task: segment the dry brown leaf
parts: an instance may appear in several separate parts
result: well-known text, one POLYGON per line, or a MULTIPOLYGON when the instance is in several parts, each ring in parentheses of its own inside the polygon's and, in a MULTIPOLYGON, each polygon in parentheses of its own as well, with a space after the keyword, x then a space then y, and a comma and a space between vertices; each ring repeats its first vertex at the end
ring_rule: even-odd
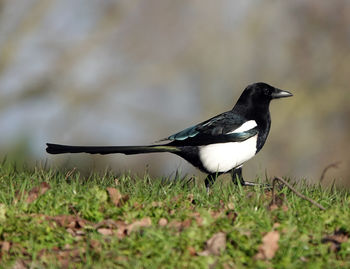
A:
POLYGON ((267 259, 272 259, 275 255, 275 254, 278 249, 279 248, 278 243, 280 236, 278 231, 270 231, 264 236, 262 240, 262 244, 259 246, 259 250, 257 254, 255 256, 256 259, 266 260, 267 259))
POLYGON ((160 201, 154 201, 151 203, 152 207, 162 207, 163 205, 164 204, 160 201))
POLYGON ((229 220, 231 220, 231 224, 233 224, 235 221, 238 215, 236 212, 232 211, 228 211, 227 213, 226 211, 226 215, 229 220))
POLYGON ((191 226, 192 220, 191 219, 187 219, 182 222, 182 226, 183 228, 187 228, 191 226))
POLYGON ((123 224, 125 225, 120 225, 118 228, 117 233, 117 237, 120 239, 124 238, 127 234, 128 230, 128 225, 123 224))
POLYGON ((97 240, 91 239, 90 242, 90 246, 93 250, 97 252, 101 252, 102 250, 101 243, 97 240))
POLYGON ((50 185, 46 182, 42 182, 40 185, 33 188, 29 191, 28 196, 26 200, 27 203, 31 203, 35 201, 39 196, 43 195, 46 191, 50 189, 50 185))
POLYGON ((66 233, 67 231, 70 235, 75 236, 75 233, 71 228, 67 228, 66 231, 66 233))
POLYGON ((198 255, 203 256, 215 255, 219 255, 221 251, 225 250, 226 246, 226 234, 222 232, 219 232, 215 234, 206 242, 206 249, 198 254, 198 255))
POLYGON ((44 249, 39 252, 38 256, 42 259, 47 260, 51 260, 55 259, 60 264, 59 268, 70 268, 72 264, 77 263, 81 263, 82 261, 82 256, 86 251, 84 247, 76 248, 72 248, 72 246, 68 244, 67 244, 62 248, 64 249, 61 249, 57 246, 50 249, 44 249))
POLYGON ((189 215, 194 218, 198 226, 202 226, 203 224, 203 220, 199 212, 194 212, 189 215))
POLYGON ((152 222, 150 218, 151 217, 144 217, 143 219, 139 220, 138 220, 134 222, 129 225, 128 226, 127 234, 129 235, 133 230, 143 227, 147 227, 151 226, 152 222))
POLYGON ((101 235, 109 236, 114 234, 114 231, 112 229, 106 228, 100 228, 96 230, 99 232, 97 233, 103 234, 101 235))
POLYGON ((212 218, 216 219, 220 217, 222 214, 222 212, 220 211, 214 211, 210 212, 210 213, 212 217, 212 218))
POLYGON ((108 187, 107 190, 107 191, 109 195, 109 197, 111 201, 115 206, 119 206, 121 202, 123 196, 121 194, 118 189, 112 187, 108 187))
POLYGON ((234 210, 235 206, 234 207, 234 203, 230 202, 226 205, 226 208, 230 210, 234 210))
POLYGON ((197 253, 194 247, 190 246, 187 248, 187 249, 190 255, 191 256, 195 256, 197 253))
POLYGON ((178 231, 180 231, 191 226, 192 220, 193 219, 187 219, 183 221, 172 220, 168 225, 168 227, 172 228, 178 231))
POLYGON ((159 218, 158 225, 161 226, 166 226, 168 224, 168 220, 165 218, 161 218, 160 220, 159 218))
POLYGON ((176 203, 183 198, 183 195, 181 194, 179 194, 177 195, 173 197, 172 197, 171 201, 175 204, 176 203))
POLYGON ((226 205, 225 201, 221 200, 219 202, 222 209, 223 209, 227 206, 226 205))
POLYGON ((181 230, 182 228, 182 223, 181 221, 173 220, 170 222, 169 221, 168 227, 173 228, 177 230, 181 230))
POLYGON ((45 219, 48 220, 55 221, 59 226, 72 229, 73 230, 84 228, 87 224, 91 223, 90 222, 77 216, 71 215, 60 215, 56 216, 45 216, 45 219))
POLYGON ((194 195, 192 194, 188 194, 187 199, 190 203, 194 204, 198 203, 194 200, 194 195))
POLYGON ((282 207, 283 211, 287 211, 288 209, 288 207, 284 205, 285 195, 284 193, 280 193, 282 194, 275 195, 275 202, 274 204, 272 199, 271 201, 268 208, 271 211, 273 211, 281 207, 282 207))
POLYGON ((94 226, 95 230, 96 229, 104 227, 102 228, 108 228, 115 229, 119 227, 120 225, 124 225, 124 222, 122 221, 118 221, 111 219, 106 219, 104 220, 103 220, 96 224, 94 226))
POLYGON ((281 226, 281 224, 277 222, 273 224, 273 229, 275 229, 281 226))
POLYGON ((42 182, 39 186, 33 187, 28 193, 24 191, 21 195, 21 193, 17 193, 15 200, 15 202, 22 198, 22 194, 24 197, 27 193, 27 197, 25 201, 27 203, 31 203, 35 201, 39 196, 43 195, 46 191, 50 189, 50 185, 46 182, 42 182))
POLYGON ((10 242, 4 241, 0 243, 1 245, 1 251, 2 255, 4 253, 8 253, 10 249, 10 242))
POLYGON ((26 264, 24 260, 18 259, 12 267, 12 269, 25 269, 27 268, 26 264))
POLYGON ((105 235, 109 235, 116 234, 119 239, 123 239, 126 235, 130 235, 132 231, 134 231, 142 227, 147 227, 151 226, 152 222, 150 218, 149 217, 145 217, 145 218, 136 221, 130 224, 126 224, 125 222, 121 221, 116 221, 112 219, 103 220, 95 225, 94 226, 95 229, 101 234, 105 235))
POLYGON ((275 204, 270 204, 268 208, 269 211, 274 211, 278 209, 278 206, 275 204))

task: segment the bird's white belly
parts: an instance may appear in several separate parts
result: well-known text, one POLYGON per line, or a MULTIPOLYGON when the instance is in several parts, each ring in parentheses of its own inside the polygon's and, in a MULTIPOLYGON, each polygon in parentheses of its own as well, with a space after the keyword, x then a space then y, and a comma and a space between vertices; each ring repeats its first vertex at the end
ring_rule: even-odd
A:
POLYGON ((241 165, 245 162, 251 158, 256 154, 257 135, 242 142, 236 142, 220 143, 203 146, 199 146, 199 156, 202 163, 205 169, 209 172, 215 173, 216 172, 226 172, 232 169, 241 165))

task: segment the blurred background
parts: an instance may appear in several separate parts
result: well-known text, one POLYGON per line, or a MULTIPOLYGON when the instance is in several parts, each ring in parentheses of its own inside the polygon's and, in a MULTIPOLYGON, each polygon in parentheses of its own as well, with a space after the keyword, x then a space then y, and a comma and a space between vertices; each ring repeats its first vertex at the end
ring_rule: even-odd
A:
POLYGON ((342 161, 341 165, 327 173, 324 184, 329 184, 336 178, 339 185, 350 185, 350 119, 350 2, 346 0, 324 1, 314 0, 306 1, 224 0, 220 1, 198 0, 191 1, 179 0, 118 0, 1 0, 0 5, 0 156, 35 165, 47 161, 51 166, 61 169, 76 167, 82 172, 110 168, 117 172, 145 173, 146 168, 154 176, 170 176, 178 169, 182 174, 204 175, 180 158, 169 154, 96 156, 86 154, 49 156, 45 151, 45 142, 79 145, 133 145, 150 143, 232 108, 243 89, 250 83, 261 81, 292 92, 295 97, 276 101, 271 104, 272 128, 266 145, 259 154, 245 165, 244 176, 248 178, 282 175, 298 180, 304 178, 317 183, 324 168, 335 161, 342 161))

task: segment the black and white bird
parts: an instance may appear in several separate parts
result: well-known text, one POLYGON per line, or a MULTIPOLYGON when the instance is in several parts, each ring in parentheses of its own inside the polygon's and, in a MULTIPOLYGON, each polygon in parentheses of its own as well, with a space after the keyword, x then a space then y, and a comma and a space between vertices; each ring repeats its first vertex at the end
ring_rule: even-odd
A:
POLYGON ((208 189, 214 182, 217 176, 224 173, 231 173, 233 182, 237 184, 239 180, 242 185, 255 185, 255 183, 244 181, 242 175, 242 165, 257 154, 261 150, 265 143, 270 130, 271 122, 269 109, 270 101, 274 99, 293 96, 290 92, 278 89, 265 83, 259 82, 247 86, 236 103, 232 110, 225 112, 203 122, 179 132, 159 141, 163 141, 166 144, 161 144, 141 146, 71 146, 47 143, 46 151, 51 154, 74 153, 107 154, 119 153, 128 154, 136 154, 158 152, 169 152, 177 155, 183 158, 199 169, 208 174, 205 180, 205 184, 208 189))

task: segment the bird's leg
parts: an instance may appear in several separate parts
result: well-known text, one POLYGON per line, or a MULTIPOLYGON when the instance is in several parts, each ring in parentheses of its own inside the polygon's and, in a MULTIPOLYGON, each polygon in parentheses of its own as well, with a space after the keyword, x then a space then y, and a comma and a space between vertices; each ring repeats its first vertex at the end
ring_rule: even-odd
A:
POLYGON ((231 170, 231 172, 232 182, 236 185, 238 185, 238 180, 243 187, 245 184, 245 182, 242 175, 242 166, 239 167, 231 170))
POLYGON ((272 187, 268 184, 260 183, 251 182, 247 181, 244 181, 242 174, 242 166, 239 167, 234 169, 232 169, 231 174, 233 183, 236 185, 238 185, 238 180, 242 186, 255 186, 268 187, 272 187))
POLYGON ((205 179, 205 184, 207 192, 209 195, 210 188, 214 183, 219 174, 217 173, 210 173, 210 175, 209 173, 205 179))

